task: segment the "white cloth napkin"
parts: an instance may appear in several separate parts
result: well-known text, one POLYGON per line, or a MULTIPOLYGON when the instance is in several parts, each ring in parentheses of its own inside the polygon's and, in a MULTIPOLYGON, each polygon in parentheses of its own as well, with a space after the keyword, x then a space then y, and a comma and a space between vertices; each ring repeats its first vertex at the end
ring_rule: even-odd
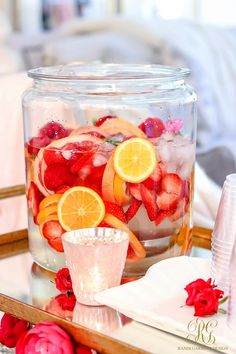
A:
MULTIPOLYGON (((197 333, 189 331, 188 324, 192 321, 197 319, 194 316, 194 308, 189 306, 184 306, 187 294, 184 290, 185 286, 198 278, 202 278, 206 280, 210 277, 210 260, 206 259, 182 256, 184 257, 175 257, 164 260, 152 266, 147 272, 145 276, 139 280, 106 290, 96 295, 96 300, 102 304, 110 307, 137 321, 185 338, 190 335, 189 339, 193 341, 197 333)), ((217 320, 217 324, 213 332, 215 339, 214 346, 228 348, 227 353, 235 353, 236 349, 236 343, 235 338, 227 326, 226 322, 227 316, 218 314, 213 316, 204 318, 206 322, 210 320, 217 320)))

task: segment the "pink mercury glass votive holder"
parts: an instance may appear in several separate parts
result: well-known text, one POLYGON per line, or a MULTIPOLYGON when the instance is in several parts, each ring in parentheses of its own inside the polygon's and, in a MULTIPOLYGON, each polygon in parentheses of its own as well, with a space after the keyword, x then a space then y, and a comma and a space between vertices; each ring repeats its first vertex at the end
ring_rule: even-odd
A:
POLYGON ((95 294, 108 288, 120 285, 120 283, 126 259, 129 240, 128 234, 118 229, 106 228, 92 228, 80 229, 69 232, 63 234, 62 239, 66 258, 66 262, 69 269, 72 280, 73 290, 77 300, 80 303, 88 305, 100 305, 94 298, 95 294))

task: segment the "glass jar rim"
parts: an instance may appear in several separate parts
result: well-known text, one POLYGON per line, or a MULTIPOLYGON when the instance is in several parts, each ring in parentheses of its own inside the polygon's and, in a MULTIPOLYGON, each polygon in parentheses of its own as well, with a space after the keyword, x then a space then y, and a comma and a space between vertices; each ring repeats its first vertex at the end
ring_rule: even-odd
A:
POLYGON ((92 63, 90 64, 78 64, 72 63, 70 64, 57 66, 41 67, 34 69, 28 70, 28 76, 36 80, 68 81, 74 81, 84 83, 102 84, 118 83, 123 82, 128 83, 133 83, 148 84, 152 83, 159 84, 175 81, 183 80, 190 75, 190 71, 188 68, 167 66, 163 65, 131 64, 105 64, 101 63, 97 64, 92 63))

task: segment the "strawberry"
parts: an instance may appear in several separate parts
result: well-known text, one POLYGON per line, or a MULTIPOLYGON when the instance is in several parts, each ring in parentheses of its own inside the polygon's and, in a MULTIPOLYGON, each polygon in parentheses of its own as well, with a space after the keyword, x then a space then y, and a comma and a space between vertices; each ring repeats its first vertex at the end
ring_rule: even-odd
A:
POLYGON ((41 201, 44 197, 40 191, 39 190, 35 183, 31 181, 28 189, 27 196, 28 208, 32 210, 32 214, 35 220, 39 210, 39 205, 41 201))
POLYGON ((128 189, 131 195, 136 199, 140 201, 142 200, 141 193, 141 186, 140 182, 139 184, 128 183, 128 185, 127 183, 128 189))
POLYGON ((177 174, 171 173, 170 174, 166 174, 162 179, 161 184, 161 189, 166 192, 171 194, 175 194, 179 197, 181 197, 183 190, 183 184, 181 179, 177 174))
POLYGON ((63 228, 61 226, 58 221, 47 221, 42 227, 42 233, 43 235, 47 240, 50 246, 59 252, 64 252, 63 247, 61 239, 61 237, 64 232, 63 228))
POLYGON ((102 117, 97 120, 96 121, 94 125, 98 127, 102 125, 105 121, 109 119, 116 118, 115 116, 109 115, 107 116, 102 117))
POLYGON ((126 216, 124 212, 122 207, 117 204, 110 202, 104 202, 105 204, 106 212, 110 214, 111 214, 116 217, 120 220, 125 223, 127 223, 126 216))
POLYGON ((127 253, 127 261, 130 262, 134 262, 140 260, 140 258, 138 257, 133 249, 129 243, 127 253))
POLYGON ((161 191, 161 192, 157 194, 156 201, 158 207, 162 210, 167 211, 175 209, 177 205, 179 199, 178 195, 165 192, 166 191, 161 191))
POLYGON ((188 204, 185 198, 182 198, 179 202, 177 207, 174 213, 168 218, 173 222, 179 219, 184 216, 185 212, 186 214, 188 204))
POLYGON ((53 164, 48 166, 45 171, 44 174, 44 183, 47 189, 54 191, 55 190, 59 187, 63 185, 67 185, 70 186, 74 185, 76 177, 72 174, 71 173, 66 165, 60 164, 56 163, 58 164, 53 164))
POLYGON ((158 188, 158 186, 162 176, 162 172, 160 167, 158 163, 157 166, 155 170, 151 176, 144 181, 142 182, 145 186, 146 187, 150 190, 157 190, 158 188))
POLYGON ((64 192, 68 190, 70 187, 66 185, 62 185, 57 189, 56 189, 55 193, 58 194, 64 194, 64 192))
POLYGON ((155 220, 157 215, 158 209, 155 198, 155 193, 154 193, 146 188, 144 185, 141 185, 141 194, 142 200, 146 209, 150 221, 154 221, 155 220))
POLYGON ((29 154, 33 154, 37 155, 40 149, 41 148, 46 146, 51 143, 51 139, 46 136, 47 137, 34 137, 30 139, 27 145, 27 150, 29 154))
POLYGON ((50 239, 48 242, 49 245, 58 252, 64 252, 64 250, 61 238, 56 238, 54 239, 50 239))
POLYGON ((101 133, 94 131, 89 131, 91 132, 81 133, 84 134, 89 135, 102 139, 104 139, 104 135, 101 134, 101 133))
POLYGON ((53 140, 55 140, 67 137, 69 135, 69 131, 66 129, 59 123, 52 121, 50 122, 49 122, 40 129, 39 134, 40 137, 45 137, 45 136, 53 140))
POLYGON ((125 213, 126 218, 127 222, 128 223, 136 214, 140 207, 142 203, 143 202, 136 199, 134 197, 129 207, 125 213))
POLYGON ((54 150, 49 150, 45 149, 43 153, 43 157, 46 164, 49 165, 56 163, 65 163, 66 161, 62 154, 62 151, 56 148, 52 149, 54 150))
POLYGON ((99 225, 99 227, 112 228, 110 225, 104 222, 101 222, 99 225))
POLYGON ((146 134, 148 138, 151 138, 160 137, 163 132, 165 129, 165 127, 161 119, 157 118, 147 118, 144 122, 139 125, 139 128, 146 134))
POLYGON ((173 211, 174 210, 169 210, 163 211, 165 210, 159 210, 159 212, 158 213, 155 221, 156 225, 159 225, 164 219, 172 214, 175 210, 173 211))
POLYGON ((93 152, 88 152, 81 154, 81 157, 72 165, 70 169, 71 173, 76 174, 78 174, 82 168, 83 167, 88 164, 91 163, 92 158, 94 154, 93 152))

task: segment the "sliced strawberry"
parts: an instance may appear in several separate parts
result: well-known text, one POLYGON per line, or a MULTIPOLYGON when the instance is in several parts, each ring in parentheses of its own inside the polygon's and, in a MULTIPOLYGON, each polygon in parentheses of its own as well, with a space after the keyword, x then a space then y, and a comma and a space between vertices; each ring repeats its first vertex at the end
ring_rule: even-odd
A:
POLYGON ((71 173, 76 174, 78 174, 83 167, 87 165, 92 164, 92 158, 94 154, 94 152, 85 152, 87 153, 83 153, 79 159, 72 165, 70 169, 71 173))
POLYGON ((135 262, 141 259, 136 255, 136 254, 131 245, 129 243, 127 253, 127 262, 135 262))
POLYGON ((27 149, 29 154, 33 154, 37 155, 39 151, 42 147, 46 147, 47 145, 51 143, 51 139, 46 136, 47 137, 34 137, 30 139, 27 145, 27 149))
POLYGON ((183 184, 181 179, 177 174, 171 173, 169 174, 167 174, 162 178, 161 185, 162 190, 166 192, 171 194, 175 194, 180 197, 181 197, 183 190, 183 184))
POLYGON ((94 125, 97 127, 101 126, 105 121, 109 119, 116 118, 115 116, 109 115, 107 116, 105 116, 100 118, 96 121, 94 125))
POLYGON ((58 252, 64 252, 64 250, 61 238, 54 238, 56 239, 52 239, 48 241, 48 244, 54 249, 58 252))
POLYGON ((127 223, 126 218, 126 216, 124 212, 122 207, 117 204, 109 202, 105 202, 106 212, 113 215, 114 216, 120 220, 125 223, 127 223))
POLYGON ((100 133, 95 131, 92 131, 88 132, 82 134, 86 134, 102 139, 104 139, 104 135, 103 135, 100 133))
POLYGON ((176 211, 174 210, 169 210, 163 211, 165 210, 159 210, 159 212, 158 213, 155 221, 156 225, 158 225, 167 217, 171 215, 176 211))
POLYGON ((185 214, 187 210, 187 202, 185 198, 182 198, 179 202, 177 207, 174 213, 169 218, 172 222, 176 221, 185 215, 185 214))
POLYGON ((143 185, 141 185, 141 194, 142 200, 146 209, 148 216, 151 221, 154 221, 156 218, 158 210, 157 203, 156 205, 155 193, 149 190, 143 185))
POLYGON ((58 149, 54 148, 53 150, 49 150, 45 149, 43 153, 43 157, 46 164, 49 165, 56 163, 65 163, 66 161, 66 160, 62 154, 62 151, 58 149))
POLYGON ((136 199, 134 197, 130 205, 125 214, 126 216, 127 223, 135 216, 140 207, 142 203, 143 202, 136 199))
POLYGON ((61 239, 61 237, 64 232, 63 228, 61 226, 58 221, 47 221, 42 227, 42 232, 43 236, 47 239, 50 246, 59 252, 64 252, 63 247, 61 239))
POLYGON ((141 191, 141 184, 139 184, 127 183, 128 189, 131 195, 136 199, 140 201, 142 200, 141 191))
POLYGON ((110 225, 104 222, 101 222, 99 225, 99 227, 112 228, 110 225))
POLYGON ((42 193, 40 192, 35 183, 31 181, 28 189, 27 196, 28 208, 32 210, 32 214, 35 219, 39 211, 39 205, 41 201, 44 197, 42 193))
POLYGON ((165 128, 165 127, 161 119, 157 118, 147 118, 144 122, 139 125, 139 128, 146 134, 148 138, 151 138, 160 137, 163 132, 165 128))
POLYGON ((75 182, 76 176, 75 176, 71 173, 66 165, 60 164, 52 164, 47 167, 44 173, 44 183, 47 189, 51 190, 52 191, 56 190, 57 188, 63 185, 73 186, 75 182))
POLYGON ((100 195, 101 195, 102 187, 102 181, 103 175, 106 165, 101 165, 103 166, 93 167, 91 170, 91 172, 86 179, 85 184, 88 187, 93 189, 100 195))
POLYGON ((57 189, 56 189, 55 193, 60 194, 62 194, 70 188, 70 187, 66 185, 63 185, 61 186, 57 189))
POLYGON ((146 187, 150 190, 158 190, 159 184, 162 176, 162 172, 160 167, 158 163, 157 166, 155 170, 151 176, 144 181, 142 182, 145 186, 146 187))
POLYGON ((175 209, 177 206, 177 204, 179 199, 178 195, 165 192, 166 191, 163 191, 157 194, 157 196, 156 201, 159 208, 159 209, 167 211, 175 209))

